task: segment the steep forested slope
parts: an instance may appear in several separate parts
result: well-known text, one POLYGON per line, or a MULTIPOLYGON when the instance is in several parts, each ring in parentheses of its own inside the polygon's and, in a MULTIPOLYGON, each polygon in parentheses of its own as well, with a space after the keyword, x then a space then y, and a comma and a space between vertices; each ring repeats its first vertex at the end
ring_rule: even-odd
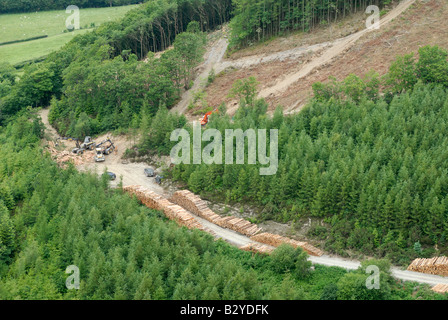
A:
POLYGON ((390 277, 389 264, 385 261, 366 261, 359 270, 350 273, 342 269, 318 266, 312 271, 305 252, 288 246, 281 246, 270 256, 261 256, 241 251, 198 230, 191 231, 165 219, 162 213, 150 210, 119 190, 109 189, 107 174, 100 179, 94 174, 80 174, 73 167, 61 170, 40 147, 43 130, 42 122, 26 111, 0 132, 0 299, 194 299, 256 299, 381 299, 444 298, 424 287, 413 284, 398 284, 390 277), (367 290, 365 284, 369 274, 364 270, 371 264, 378 265, 381 271, 381 290, 367 290), (80 269, 80 290, 68 290, 65 283, 70 274, 65 273, 67 267, 75 265, 80 269))
MULTIPOLYGON (((447 52, 437 47, 425 47, 420 50, 418 62, 412 55, 398 58, 387 77, 381 81, 375 73, 364 79, 352 75, 342 82, 334 82, 326 85, 314 84, 315 98, 300 114, 285 117, 279 108, 271 120, 265 116, 267 105, 262 99, 248 104, 244 100, 233 121, 223 115, 215 115, 209 125, 222 131, 229 128, 279 128, 279 167, 276 175, 263 177, 259 176, 259 166, 247 165, 179 165, 172 174, 177 179, 186 181, 193 191, 225 196, 226 201, 248 201, 262 206, 265 217, 285 221, 296 220, 308 216, 321 218, 331 226, 330 231, 323 228, 314 231, 326 240, 327 249, 342 253, 342 249, 349 248, 369 254, 388 254, 396 261, 402 259, 404 263, 418 253, 413 250, 415 242, 421 242, 425 245, 439 245, 439 250, 446 252, 447 223, 447 164, 446 160, 448 109, 447 52), (380 93, 380 86, 385 86, 384 92, 380 93)), ((433 254, 435 250, 431 249, 425 254, 433 254)))

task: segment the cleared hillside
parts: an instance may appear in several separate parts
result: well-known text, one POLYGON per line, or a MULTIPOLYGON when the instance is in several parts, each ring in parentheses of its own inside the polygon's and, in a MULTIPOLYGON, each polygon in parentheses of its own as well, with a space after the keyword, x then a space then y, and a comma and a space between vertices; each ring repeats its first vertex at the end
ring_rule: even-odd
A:
MULTIPOLYGON (((316 82, 326 82, 333 75, 338 80, 342 80, 352 73, 362 77, 373 69, 381 75, 385 74, 396 56, 418 51, 420 47, 427 45, 437 45, 448 48, 448 37, 445 36, 448 24, 445 17, 448 12, 448 2, 441 0, 431 0, 426 2, 417 1, 400 16, 378 30, 372 31, 363 35, 347 50, 336 56, 329 62, 315 68, 307 75, 292 83, 286 90, 265 96, 271 111, 278 105, 284 106, 286 112, 296 112, 308 101, 312 94, 311 86, 316 82)), ((245 68, 230 68, 219 74, 214 82, 206 90, 209 105, 216 106, 225 101, 231 102, 227 95, 234 81, 254 75, 260 83, 260 91, 268 90, 287 78, 301 71, 304 66, 317 59, 327 50, 332 50, 332 46, 315 51, 309 51, 302 56, 269 61, 245 68)), ((309 45, 320 43, 324 44, 361 31, 367 15, 359 14, 338 24, 333 24, 326 28, 322 28, 310 34, 296 34, 289 37, 279 38, 267 43, 235 53, 227 60, 232 61, 245 58, 261 59, 275 52, 300 48, 306 49, 309 45)))

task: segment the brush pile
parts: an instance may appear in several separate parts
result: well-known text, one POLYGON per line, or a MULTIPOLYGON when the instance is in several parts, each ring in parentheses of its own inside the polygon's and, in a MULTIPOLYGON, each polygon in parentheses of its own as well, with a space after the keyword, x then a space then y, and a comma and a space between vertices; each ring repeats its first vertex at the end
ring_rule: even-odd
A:
POLYGON ((56 148, 54 142, 50 141, 47 149, 50 153, 54 161, 57 162, 60 167, 66 168, 68 163, 72 163, 76 166, 82 165, 85 163, 94 161, 94 153, 90 152, 86 152, 82 155, 77 155, 66 150, 61 151, 56 148))
POLYGON ((285 243, 290 245, 295 248, 300 247, 310 255, 317 256, 323 256, 323 251, 311 245, 306 242, 297 241, 289 238, 274 234, 266 233, 261 233, 250 238, 251 240, 269 245, 275 247, 277 247, 285 243))
POLYGON ((420 258, 415 259, 406 270, 436 275, 444 276, 448 276, 448 258, 444 256, 440 257, 436 257, 428 259, 420 258))
POLYGON ((199 197, 187 190, 176 191, 170 200, 175 203, 204 219, 221 227, 229 229, 250 237, 261 231, 261 228, 244 219, 238 218, 233 216, 221 217, 208 208, 207 204, 199 197))
POLYGON ((213 233, 209 231, 211 230, 206 230, 200 223, 196 221, 194 217, 183 208, 179 206, 174 204, 165 198, 157 194, 156 193, 141 186, 129 186, 123 188, 124 191, 136 196, 141 202, 149 208, 156 210, 161 211, 171 220, 175 221, 178 225, 186 227, 190 229, 197 229, 213 233))

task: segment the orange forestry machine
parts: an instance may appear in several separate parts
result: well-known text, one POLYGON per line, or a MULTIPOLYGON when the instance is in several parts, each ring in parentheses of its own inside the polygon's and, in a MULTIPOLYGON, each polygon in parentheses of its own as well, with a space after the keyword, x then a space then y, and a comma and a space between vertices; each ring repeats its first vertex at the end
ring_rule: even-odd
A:
POLYGON ((214 113, 218 113, 218 109, 216 109, 213 111, 207 112, 204 116, 201 121, 201 125, 203 126, 207 125, 207 124, 209 120, 209 116, 213 114, 214 113))

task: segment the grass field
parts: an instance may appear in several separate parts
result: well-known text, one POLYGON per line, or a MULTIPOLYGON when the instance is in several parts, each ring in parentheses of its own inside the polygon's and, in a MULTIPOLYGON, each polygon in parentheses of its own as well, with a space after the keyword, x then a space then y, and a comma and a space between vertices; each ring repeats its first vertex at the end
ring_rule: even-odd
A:
POLYGON ((0 43, 10 41, 27 39, 38 36, 48 35, 48 38, 0 46, 0 62, 8 62, 14 65, 21 62, 38 58, 44 56, 61 47, 76 35, 93 30, 90 26, 93 23, 98 26, 106 22, 115 20, 124 16, 126 12, 136 7, 136 5, 117 7, 80 9, 80 25, 83 29, 72 32, 64 32, 66 19, 71 15, 64 10, 58 11, 50 11, 21 14, 8 14, 0 15, 0 43))

